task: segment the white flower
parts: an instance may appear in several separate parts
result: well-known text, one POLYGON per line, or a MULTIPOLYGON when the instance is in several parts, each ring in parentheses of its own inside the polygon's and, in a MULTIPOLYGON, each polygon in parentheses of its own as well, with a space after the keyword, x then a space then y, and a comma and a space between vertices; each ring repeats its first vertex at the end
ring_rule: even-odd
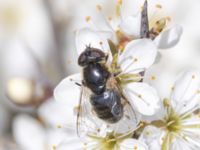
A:
POLYGON ((41 105, 38 109, 38 114, 41 119, 50 127, 55 128, 62 128, 67 126, 70 127, 74 126, 76 123, 76 118, 74 110, 73 106, 74 107, 77 103, 77 101, 68 101, 67 105, 63 105, 63 103, 60 103, 56 101, 53 99, 49 99, 41 105))
MULTIPOLYGON (((87 139, 82 140, 77 136, 76 131, 75 124, 76 122, 75 109, 72 107, 76 105, 76 101, 70 100, 72 101, 65 101, 65 104, 56 102, 57 101, 50 100, 43 104, 39 109, 39 114, 42 119, 43 120, 51 126, 53 127, 57 127, 57 135, 61 134, 60 138, 51 140, 51 146, 57 150, 64 150, 68 149, 72 150, 83 149, 91 150, 93 149, 108 150, 112 149, 119 150, 137 149, 138 150, 148 150, 148 148, 146 144, 140 141, 131 138, 132 134, 132 131, 128 134, 122 135, 124 134, 114 134, 114 132, 110 132, 105 126, 101 128, 101 130, 98 135, 94 136, 88 136, 87 139), (55 142, 58 141, 60 142, 55 142)), ((15 135, 19 136, 15 139, 21 139, 18 134, 23 134, 28 135, 24 133, 21 133, 23 127, 21 127, 20 129, 16 130, 19 131, 15 135)), ((32 121, 28 120, 31 125, 30 124, 29 127, 34 125, 33 120, 32 121)), ((21 121, 20 125, 17 126, 22 126, 22 122, 24 125, 25 123, 21 121)), ((19 140, 17 140, 18 143, 22 142, 19 140)), ((78 96, 78 93, 75 95, 73 96, 78 96)), ((34 133, 38 133, 36 132, 34 129, 34 133)), ((38 134, 36 137, 39 136, 38 134)), ((36 122, 35 119, 34 122, 36 122)), ((26 144, 21 144, 24 145, 26 144)))
POLYGON ((199 108, 199 102, 200 96, 199 92, 200 84, 200 72, 191 70, 192 71, 185 72, 179 75, 176 81, 169 99, 165 99, 163 103, 164 105, 164 111, 159 113, 163 113, 163 118, 159 121, 155 121, 150 124, 154 125, 160 128, 158 129, 154 129, 150 127, 144 131, 142 137, 149 145, 153 147, 153 143, 147 142, 153 140, 157 139, 157 145, 158 149, 167 150, 177 150, 182 149, 186 150, 193 149, 199 149, 200 145, 199 146, 200 132, 200 118, 196 113, 199 108), (144 138, 146 133, 148 133, 148 137, 144 138), (152 132, 152 130, 156 130, 156 132, 152 132))
MULTIPOLYGON (((150 40, 146 39, 138 39, 128 43, 123 52, 118 56, 118 60, 117 65, 121 68, 121 73, 116 77, 121 83, 124 94, 128 97, 129 101, 133 104, 133 107, 143 115, 151 115, 155 113, 159 108, 158 104, 159 100, 156 92, 153 88, 144 83, 139 82, 143 77, 139 73, 144 71, 153 64, 156 56, 157 51, 155 46, 150 40), (147 109, 143 110, 144 106, 147 109)), ((59 101, 65 102, 69 99, 75 100, 79 100, 80 92, 80 87, 76 86, 74 82, 81 83, 82 77, 77 75, 73 75, 68 77, 61 82, 56 88, 54 92, 55 98, 59 101)), ((78 32, 77 36, 81 35, 81 38, 77 37, 76 43, 78 48, 77 49, 79 54, 85 50, 84 46, 79 45, 89 45, 92 47, 101 49, 105 52, 110 53, 108 47, 103 49, 103 45, 107 45, 107 41, 101 38, 99 34, 87 28, 79 31, 78 32), (90 35, 92 39, 91 43, 88 39, 90 39, 90 35)))
POLYGON ((13 135, 15 140, 22 150, 50 150, 54 149, 59 145, 60 145, 64 138, 66 138, 66 134, 64 132, 60 132, 54 129, 46 128, 41 123, 40 121, 30 116, 24 114, 20 114, 22 115, 18 115, 14 120, 13 125, 13 135))
POLYGON ((146 144, 138 140, 132 139, 133 138, 117 137, 113 137, 113 136, 111 133, 109 136, 109 134, 105 137, 95 137, 91 138, 89 142, 85 143, 81 143, 78 139, 73 139, 73 137, 71 134, 72 139, 68 139, 70 140, 56 149, 61 150, 69 149, 73 150, 82 149, 91 150, 95 149, 100 150, 137 150, 148 150, 148 148, 146 144))
MULTIPOLYGON (((165 30, 167 22, 171 19, 167 16, 162 18, 157 17, 156 19, 156 12, 158 15, 159 9, 162 9, 162 6, 160 4, 156 4, 153 2, 152 1, 153 6, 151 5, 151 1, 149 1, 150 5, 150 8, 148 9, 149 15, 148 14, 149 19, 150 37, 151 38, 152 38, 159 49, 163 49, 170 48, 177 44, 182 34, 182 27, 178 25, 175 26, 169 29, 166 29, 165 30), (153 34, 153 37, 151 37, 151 34, 153 34)), ((132 5, 136 8, 132 10, 134 11, 127 11, 125 8, 127 5, 123 6, 123 1, 122 3, 121 12, 121 16, 122 20, 120 26, 122 31, 129 35, 131 35, 135 37, 140 37, 141 17, 141 7, 144 3, 146 1, 137 0, 132 2, 129 5, 132 5)))
POLYGON ((12 42, 13 39, 18 38, 21 40, 26 40, 35 49, 40 49, 45 46, 41 44, 45 42, 49 42, 51 36, 51 27, 49 23, 50 23, 46 14, 44 5, 41 2, 32 0, 27 0, 29 1, 23 0, 18 0, 14 1, 10 0, 1 0, 0 3, 0 12, 1 16, 0 23, 0 34, 1 32, 0 40, 0 44, 5 44, 5 42, 12 42))
POLYGON ((61 75, 58 66, 61 66, 58 60, 57 53, 54 43, 52 27, 46 11, 45 7, 42 2, 33 0, 0 0, 0 44, 3 48, 1 52, 2 55, 1 60, 3 65, 2 70, 3 81, 6 87, 6 93, 10 100, 15 103, 21 105, 32 105, 39 102, 44 101, 45 97, 44 96, 47 91, 50 93, 46 88, 50 89, 50 84, 55 84, 59 79, 61 75), (26 91, 21 92, 19 88, 24 88, 22 89, 26 91))
MULTIPOLYGON (((124 43, 130 41, 134 39, 141 38, 140 32, 141 28, 141 8, 143 5, 145 1, 143 0, 127 1, 123 1, 119 0, 117 3, 117 16, 114 17, 116 18, 109 18, 108 22, 105 17, 101 22, 105 22, 100 25, 93 20, 93 18, 88 19, 88 23, 92 29, 96 30, 97 31, 104 31, 111 32, 113 36, 109 37, 120 47, 123 47, 124 43)), ((180 39, 180 38, 182 34, 182 27, 178 25, 173 26, 175 27, 170 28, 166 28, 168 22, 171 20, 169 16, 162 17, 162 18, 158 15, 157 14, 162 10, 162 5, 158 4, 155 4, 155 2, 150 1, 150 7, 147 6, 149 14, 149 23, 148 21, 149 27, 149 38, 151 38, 159 49, 165 49, 170 48, 176 45, 180 39), (159 16, 157 18, 156 15, 159 16)))
POLYGON ((94 47, 100 49, 106 53, 108 53, 110 49, 109 46, 108 41, 107 43, 107 38, 105 38, 108 33, 109 36, 109 32, 94 31, 94 30, 88 28, 84 28, 82 29, 77 31, 76 34, 76 46, 77 52, 79 55, 85 50, 86 46, 89 46, 94 47))

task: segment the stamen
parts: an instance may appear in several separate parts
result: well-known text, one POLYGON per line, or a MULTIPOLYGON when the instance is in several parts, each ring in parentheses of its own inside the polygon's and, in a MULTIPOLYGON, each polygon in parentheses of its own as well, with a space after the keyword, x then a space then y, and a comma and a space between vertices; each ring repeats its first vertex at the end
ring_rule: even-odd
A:
POLYGON ((139 93, 138 98, 142 98, 142 95, 140 94, 139 93))
POLYGON ((86 16, 85 19, 86 22, 89 22, 91 20, 91 16, 86 16))
POLYGON ((161 9, 162 9, 162 5, 160 4, 156 4, 155 7, 161 9))
POLYGON ((136 150, 137 150, 137 146, 135 144, 133 149, 136 150))
POLYGON ((117 3, 115 11, 117 17, 121 16, 120 15, 120 8, 122 4, 122 0, 117 0, 117 3))
POLYGON ((112 17, 110 15, 108 18, 109 21, 112 21, 112 17))
POLYGON ((56 145, 52 145, 52 150, 56 150, 56 145))
POLYGON ((129 57, 128 57, 122 60, 120 64, 120 66, 127 61, 129 61, 131 62, 129 63, 125 69, 122 71, 125 72, 129 69, 130 65, 131 67, 134 63, 138 62, 138 58, 134 58, 131 56, 129 57), (129 59, 134 60, 132 61, 130 61, 131 60, 129 59))
POLYGON ((71 64, 73 62, 71 60, 67 60, 67 64, 71 64))
POLYGON ((117 3, 120 5, 122 5, 122 0, 117 0, 117 3))
POLYGON ((171 91, 174 91, 175 87, 176 86, 172 86, 171 89, 171 91))
POLYGON ((156 80, 156 76, 154 75, 153 75, 149 78, 152 80, 156 80))
POLYGON ((171 21, 171 17, 169 16, 167 16, 166 19, 169 23, 171 21))
POLYGON ((182 119, 186 117, 186 116, 190 115, 194 112, 199 109, 199 106, 197 105, 192 108, 188 110, 183 114, 179 117, 182 119))
POLYGON ((198 91, 195 93, 200 94, 200 90, 196 90, 198 91))
POLYGON ((62 125, 58 124, 56 127, 56 128, 61 129, 62 127, 62 125))
POLYGON ((97 6, 96 4, 96 8, 99 12, 100 11, 102 10, 102 6, 98 4, 97 6))

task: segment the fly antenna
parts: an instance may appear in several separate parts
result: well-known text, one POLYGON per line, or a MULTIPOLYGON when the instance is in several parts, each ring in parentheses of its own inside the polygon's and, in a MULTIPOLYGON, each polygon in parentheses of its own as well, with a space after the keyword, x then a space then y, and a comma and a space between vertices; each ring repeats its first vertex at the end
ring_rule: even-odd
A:
POLYGON ((91 44, 87 44, 89 45, 84 45, 86 46, 86 50, 92 49, 91 48, 91 44))

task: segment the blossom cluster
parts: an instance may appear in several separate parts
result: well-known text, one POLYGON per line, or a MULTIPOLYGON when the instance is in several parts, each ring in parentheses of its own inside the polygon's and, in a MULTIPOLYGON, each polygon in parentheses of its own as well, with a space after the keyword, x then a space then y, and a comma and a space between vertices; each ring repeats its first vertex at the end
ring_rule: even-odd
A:
MULTIPOLYGON (((172 19, 168 16, 156 17, 156 12, 152 9, 162 9, 161 5, 157 4, 152 7, 146 1, 136 0, 135 5, 138 6, 134 13, 127 12, 123 7, 123 2, 118 0, 116 7, 115 18, 105 18, 102 12, 102 6, 97 5, 97 12, 100 17, 96 20, 90 16, 85 17, 87 26, 76 31, 76 49, 79 56, 89 47, 101 50, 108 57, 105 65, 107 69, 114 77, 115 83, 119 90, 120 94, 123 95, 128 102, 124 107, 124 115, 118 123, 111 124, 97 117, 90 102, 91 95, 83 94, 85 90, 91 90, 83 84, 84 77, 82 73, 78 73, 68 76, 58 84, 54 91, 54 95, 56 102, 52 100, 40 107, 39 113, 43 119, 51 126, 56 127, 58 131, 45 131, 40 139, 40 144, 44 148, 44 143, 48 143, 53 150, 76 150, 80 149, 89 150, 127 150, 131 149, 138 150, 177 150, 181 149, 188 150, 192 149, 196 150, 200 148, 200 119, 199 115, 200 77, 200 71, 196 70, 190 70, 180 73, 177 77, 173 86, 170 90, 171 94, 166 97, 160 97, 156 88, 146 82, 145 77, 145 72, 162 58, 159 54, 159 50, 171 48, 178 43, 182 34, 182 27, 178 25, 172 26, 170 29, 168 25, 172 19), (47 135, 47 140, 44 139, 47 135)), ((25 120, 31 120, 32 124, 26 124, 33 130, 36 128, 42 128, 39 123, 26 116, 21 116, 15 120, 16 126, 20 126, 26 122, 25 120)), ((23 136, 18 133, 15 136, 23 136)), ((27 145, 31 143, 27 140, 27 145)), ((33 135, 37 134, 36 131, 33 135)))

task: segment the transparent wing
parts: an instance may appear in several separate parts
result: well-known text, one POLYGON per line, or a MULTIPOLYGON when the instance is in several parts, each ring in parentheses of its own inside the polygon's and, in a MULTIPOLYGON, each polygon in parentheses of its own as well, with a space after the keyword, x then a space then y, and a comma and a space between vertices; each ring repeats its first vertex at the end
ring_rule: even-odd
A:
POLYGON ((79 103, 79 107, 77 117, 77 132, 78 136, 82 138, 82 137, 89 136, 96 136, 100 135, 101 131, 101 129, 105 128, 107 125, 107 123, 103 121, 98 118, 97 117, 90 103, 90 97, 91 93, 86 87, 82 86, 81 91, 80 99, 79 103))
POLYGON ((122 135, 129 134, 136 129, 139 122, 139 118, 138 114, 134 111, 131 105, 127 99, 123 96, 122 96, 121 100, 124 107, 124 114, 122 118, 119 122, 112 124, 106 122, 98 118, 93 110, 93 109, 90 103, 90 92, 86 87, 82 86, 78 112, 77 117, 77 133, 79 137, 83 138, 87 136, 96 137, 100 137, 105 136, 106 132, 113 132, 117 134, 124 134, 122 135))
POLYGON ((140 116, 133 108, 127 98, 123 96, 123 95, 121 92, 122 96, 121 101, 123 105, 124 110, 124 114, 121 120, 115 124, 112 125, 112 129, 113 129, 115 133, 119 134, 123 134, 124 135, 129 134, 134 131, 137 127, 140 121, 140 116))

